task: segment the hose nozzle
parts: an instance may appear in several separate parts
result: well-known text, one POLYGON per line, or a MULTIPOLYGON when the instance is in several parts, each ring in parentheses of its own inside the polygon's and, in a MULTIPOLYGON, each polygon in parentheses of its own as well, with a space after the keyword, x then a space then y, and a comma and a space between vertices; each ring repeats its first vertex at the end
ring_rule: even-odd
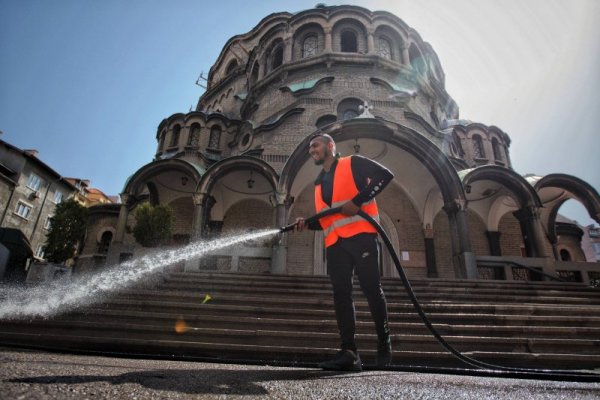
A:
POLYGON ((288 232, 294 230, 297 224, 298 223, 294 223, 287 225, 280 228, 280 233, 288 232))

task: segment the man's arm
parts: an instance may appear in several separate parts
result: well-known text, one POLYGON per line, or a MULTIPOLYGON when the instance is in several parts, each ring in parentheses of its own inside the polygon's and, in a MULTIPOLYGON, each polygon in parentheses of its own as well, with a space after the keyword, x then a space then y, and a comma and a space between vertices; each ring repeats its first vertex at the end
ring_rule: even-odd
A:
POLYGON ((354 205, 358 207, 374 198, 385 188, 394 177, 393 173, 388 169, 382 165, 370 159, 360 156, 353 156, 351 162, 352 170, 359 193, 351 200, 354 205))

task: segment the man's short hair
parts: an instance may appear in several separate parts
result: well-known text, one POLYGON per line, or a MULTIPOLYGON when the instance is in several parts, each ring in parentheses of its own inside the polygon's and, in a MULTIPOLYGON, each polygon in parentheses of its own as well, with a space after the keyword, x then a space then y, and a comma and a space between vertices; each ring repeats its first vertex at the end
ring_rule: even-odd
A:
POLYGON ((319 138, 323 139, 323 140, 326 144, 331 143, 335 143, 333 138, 328 134, 321 132, 315 132, 317 133, 313 133, 310 138, 309 143, 313 141, 314 139, 319 138))

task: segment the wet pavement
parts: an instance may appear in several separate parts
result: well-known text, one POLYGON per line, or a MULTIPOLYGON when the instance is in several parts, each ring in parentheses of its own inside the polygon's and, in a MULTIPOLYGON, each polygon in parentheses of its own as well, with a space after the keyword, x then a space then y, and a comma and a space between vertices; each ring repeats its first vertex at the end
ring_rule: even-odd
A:
POLYGON ((65 354, 4 348, 0 348, 0 399, 178 399, 345 399, 519 399, 600 399, 600 383, 590 383, 480 377, 393 371, 365 371, 358 373, 343 373, 327 372, 316 369, 280 367, 265 365, 247 365, 120 358, 65 354))

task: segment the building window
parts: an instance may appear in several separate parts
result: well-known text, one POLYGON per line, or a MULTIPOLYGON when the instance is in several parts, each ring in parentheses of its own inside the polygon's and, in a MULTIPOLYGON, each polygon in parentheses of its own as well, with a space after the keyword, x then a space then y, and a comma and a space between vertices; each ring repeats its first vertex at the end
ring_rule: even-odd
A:
POLYGON ((176 125, 173 129, 172 137, 171 138, 170 147, 176 147, 178 146, 181 129, 181 127, 180 125, 176 125))
POLYGON ((497 139, 496 138, 492 138, 492 148, 495 160, 500 161, 502 160, 502 156, 499 143, 497 139))
POLYGON ((208 147, 212 149, 219 149, 220 145, 221 128, 218 126, 214 126, 211 128, 208 147))
POLYGON ((354 109, 347 109, 343 111, 342 118, 344 121, 347 120, 355 118, 358 116, 358 112, 354 109))
POLYGON ((29 219, 28 218, 31 213, 32 209, 32 207, 21 201, 19 201, 15 210, 15 213, 21 217, 25 219, 29 219))
POLYGON ((359 107, 364 103, 360 99, 354 98, 346 98, 339 103, 337 108, 338 118, 343 121, 355 118, 359 115, 359 107))
POLYGON ((318 51, 318 39, 316 35, 310 35, 305 38, 305 39, 303 43, 302 50, 302 58, 312 57, 313 56, 317 55, 318 51))
POLYGON ((45 254, 45 246, 42 245, 38 245, 35 253, 35 257, 42 259, 44 258, 45 254))
POLYGON ((355 32, 348 30, 341 33, 341 51, 344 52, 354 52, 354 53, 358 52, 358 47, 357 38, 355 32))
POLYGON ((200 124, 196 123, 195 123, 191 125, 190 132, 188 139, 188 143, 187 144, 188 146, 197 147, 199 144, 200 124))
POLYGON ((320 117, 316 122, 316 127, 318 128, 322 128, 333 123, 337 121, 337 117, 334 115, 327 115, 320 117))
POLYGON ((46 230, 50 230, 52 226, 52 217, 50 216, 48 216, 44 224, 44 229, 46 230))
POLYGON ((472 139, 473 145, 474 154, 474 158, 484 159, 485 157, 485 153, 481 136, 477 135, 473 135, 472 139))
POLYGON ((238 64, 236 60, 232 60, 228 65, 226 69, 226 74, 228 75, 230 74, 237 68, 238 64))
POLYGON ((54 193, 53 202, 56 204, 58 204, 62 202, 63 195, 62 192, 57 191, 54 193))
POLYGON ((282 65, 283 61, 284 46, 283 45, 279 45, 273 50, 272 57, 271 68, 272 70, 282 65))
POLYGON ((113 236, 112 232, 108 231, 107 231, 102 234, 100 242, 98 246, 98 253, 103 254, 107 254, 108 252, 109 247, 112 241, 113 236))
POLYGON ((561 249, 563 250, 560 250, 560 257, 562 261, 571 261, 571 255, 569 251, 565 249, 561 249))
POLYGON ((392 58, 392 53, 390 41, 385 38, 381 37, 380 37, 378 41, 378 55, 384 58, 391 60, 392 58))
POLYGON ((39 190, 40 187, 42 183, 42 181, 40 177, 34 173, 31 173, 29 176, 28 181, 26 186, 31 189, 35 191, 39 190))
POLYGON ((164 130, 161 134, 160 138, 159 147, 159 151, 160 151, 164 150, 164 146, 165 142, 166 133, 164 130))

